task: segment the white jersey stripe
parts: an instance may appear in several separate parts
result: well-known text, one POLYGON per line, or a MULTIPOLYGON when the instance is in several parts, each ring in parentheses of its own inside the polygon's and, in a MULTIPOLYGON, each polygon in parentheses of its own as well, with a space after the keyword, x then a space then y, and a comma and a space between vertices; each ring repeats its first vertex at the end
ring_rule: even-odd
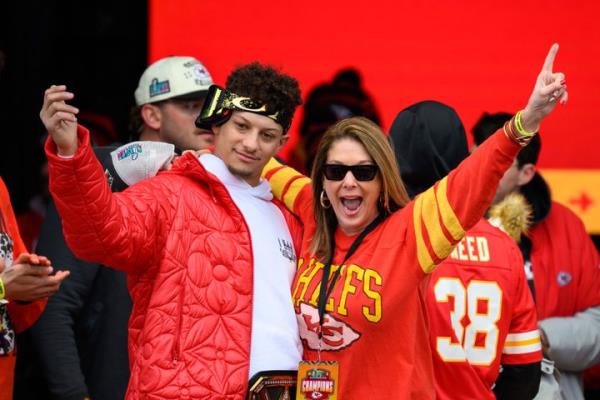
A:
POLYGON ((531 353, 539 351, 541 351, 542 347, 541 346, 541 342, 538 341, 537 343, 533 343, 528 345, 516 346, 505 346, 503 350, 503 354, 522 354, 531 353))
POLYGON ((509 333, 506 338, 506 342, 508 343, 513 342, 518 342, 525 341, 533 339, 539 339, 539 332, 536 328, 536 330, 526 332, 518 333, 509 333))

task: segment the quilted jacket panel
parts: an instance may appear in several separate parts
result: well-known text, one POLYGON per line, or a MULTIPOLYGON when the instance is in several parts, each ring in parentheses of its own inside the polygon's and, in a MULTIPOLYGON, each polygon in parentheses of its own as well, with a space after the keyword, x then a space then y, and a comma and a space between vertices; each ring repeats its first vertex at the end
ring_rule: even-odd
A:
MULTIPOLYGON (((78 133, 80 144, 77 154, 71 160, 57 157, 54 143, 49 140, 46 144, 50 173, 50 189, 62 219, 65 237, 77 257, 98 262, 128 272, 128 284, 134 304, 129 324, 129 352, 131 373, 127 399, 242 399, 246 390, 249 366, 253 269, 251 242, 246 223, 221 182, 205 171, 194 155, 187 154, 177 159, 171 170, 141 182, 120 193, 111 194, 103 170, 91 151, 87 129, 79 126, 78 133)), ((284 212, 294 240, 300 237, 299 223, 288 213, 284 212)))

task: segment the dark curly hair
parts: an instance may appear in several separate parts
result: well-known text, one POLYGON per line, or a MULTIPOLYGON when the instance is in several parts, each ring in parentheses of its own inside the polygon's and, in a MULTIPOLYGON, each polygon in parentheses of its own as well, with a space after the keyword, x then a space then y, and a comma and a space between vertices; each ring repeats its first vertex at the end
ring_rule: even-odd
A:
MULTIPOLYGON (((254 62, 249 64, 237 67, 231 73, 227 79, 226 84, 226 89, 238 95, 248 97, 262 102, 268 105, 271 109, 276 110, 289 117, 290 122, 297 107, 302 104, 300 88, 297 80, 290 76, 282 73, 272 66, 264 65, 254 62)), ((288 128, 284 126, 284 130, 288 128)))

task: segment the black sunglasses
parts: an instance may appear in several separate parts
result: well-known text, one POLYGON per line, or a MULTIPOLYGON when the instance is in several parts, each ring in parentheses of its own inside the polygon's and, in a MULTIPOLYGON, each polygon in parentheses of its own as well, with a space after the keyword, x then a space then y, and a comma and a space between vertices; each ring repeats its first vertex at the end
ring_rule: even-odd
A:
POLYGON ((327 179, 333 181, 342 181, 349 170, 357 181, 370 181, 374 179, 378 171, 378 167, 372 164, 358 165, 329 164, 324 164, 324 174, 327 179))

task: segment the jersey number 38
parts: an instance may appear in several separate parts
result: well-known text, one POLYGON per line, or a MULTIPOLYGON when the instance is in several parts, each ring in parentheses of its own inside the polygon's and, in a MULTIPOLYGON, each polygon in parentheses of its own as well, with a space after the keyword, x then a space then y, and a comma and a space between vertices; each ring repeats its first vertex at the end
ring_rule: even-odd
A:
POLYGON ((436 302, 441 303, 447 303, 453 298, 453 309, 450 313, 450 321, 456 338, 440 336, 436 337, 436 347, 438 355, 446 362, 468 362, 473 365, 488 366, 492 364, 496 356, 499 333, 497 322, 501 317, 502 291, 496 282, 488 281, 473 280, 465 287, 460 279, 444 277, 439 279, 434 286, 434 291, 436 302))

